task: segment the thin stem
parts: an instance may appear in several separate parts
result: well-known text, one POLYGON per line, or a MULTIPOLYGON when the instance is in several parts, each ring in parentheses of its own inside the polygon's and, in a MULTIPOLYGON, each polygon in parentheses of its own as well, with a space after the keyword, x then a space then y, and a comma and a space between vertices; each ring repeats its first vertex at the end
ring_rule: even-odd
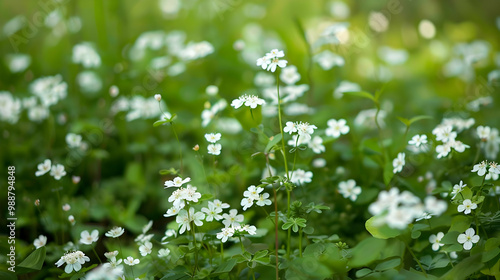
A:
POLYGON ((192 225, 191 230, 193 238, 193 242, 195 253, 195 265, 193 271, 193 275, 195 275, 198 268, 198 250, 196 241, 195 230, 195 225, 193 221, 192 225))
POLYGON ((177 141, 179 146, 180 162, 180 172, 182 175, 183 171, 183 167, 182 152, 182 148, 177 134, 175 129, 174 124, 175 123, 171 122, 171 126, 177 141))
POLYGON ((279 121, 280 131, 282 138, 281 140, 282 144, 282 156, 283 154, 285 168, 286 176, 288 180, 290 179, 288 171, 288 166, 287 162, 285 148, 286 150, 284 138, 284 134, 282 122, 282 118, 281 101, 279 90, 279 75, 277 71, 276 73, 277 85, 278 105, 278 115, 279 121))
POLYGON ((273 186, 274 201, 275 209, 275 256, 276 260, 275 263, 276 279, 279 279, 279 269, 278 265, 279 261, 278 252, 278 218, 277 199, 277 192, 275 187, 273 186))
POLYGON ((291 228, 288 228, 287 237, 287 257, 288 259, 290 255, 291 239, 291 228))
POLYGON ((221 259, 221 264, 223 260, 224 249, 223 248, 223 244, 225 244, 221 241, 220 245, 221 243, 221 255, 220 253, 221 259))
POLYGON ((64 222, 64 218, 61 206, 62 205, 60 197, 59 188, 56 189, 56 190, 58 202, 58 206, 59 206, 58 210, 60 214, 61 224, 61 244, 65 243, 64 242, 64 230, 63 226, 64 222))
POLYGON ((101 265, 102 263, 102 262, 94 247, 92 247, 92 249, 94 253, 98 259, 101 265))
POLYGON ((299 256, 302 257, 302 235, 303 233, 302 228, 299 228, 299 256))
POLYGON ((242 253, 242 255, 245 251, 244 245, 243 245, 242 241, 241 236, 238 236, 239 242, 241 247, 242 253))
POLYGON ((424 273, 425 277, 427 277, 426 271, 424 269, 422 265, 411 249, 405 241, 405 245, 407 249, 410 253, 419 266, 423 273, 424 273))

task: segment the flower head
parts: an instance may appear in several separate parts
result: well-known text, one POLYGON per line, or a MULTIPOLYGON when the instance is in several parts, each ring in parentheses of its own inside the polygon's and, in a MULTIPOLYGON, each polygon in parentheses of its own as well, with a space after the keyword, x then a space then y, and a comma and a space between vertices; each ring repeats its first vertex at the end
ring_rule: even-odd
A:
POLYGON ((33 243, 36 248, 37 249, 46 245, 47 241, 47 237, 43 235, 39 235, 39 237, 33 241, 35 242, 33 243))
POLYGON ((211 143, 215 143, 221 139, 221 134, 219 133, 207 133, 209 134, 205 134, 205 137, 207 141, 211 143))
POLYGON ((46 159, 43 163, 38 164, 37 169, 38 167, 38 171, 35 172, 35 176, 37 176, 38 177, 43 175, 50 171, 52 166, 51 164, 51 160, 50 159, 46 159))
POLYGON ((481 163, 474 165, 472 170, 470 171, 473 172, 478 172, 476 173, 480 176, 484 176, 486 172, 486 168, 488 167, 488 163, 486 161, 482 161, 481 163))
POLYGON ((123 234, 125 230, 123 228, 114 226, 112 229, 105 233, 106 238, 107 237, 114 238, 120 237, 123 234))
POLYGON ((423 134, 424 135, 417 135, 413 136, 411 140, 408 143, 408 144, 413 145, 417 147, 419 147, 427 143, 427 135, 423 134))
POLYGON ((465 186, 467 186, 467 184, 463 184, 463 183, 462 179, 459 184, 455 184, 453 188, 453 190, 451 194, 453 195, 452 199, 456 199, 455 198, 458 194, 459 193, 462 191, 465 186))
POLYGON ((344 119, 339 119, 338 121, 334 119, 331 119, 327 121, 327 123, 328 127, 325 132, 326 135, 332 137, 336 138, 340 137, 341 134, 344 135, 348 133, 350 129, 346 124, 346 120, 344 119))
POLYGON ((464 214, 470 214, 472 210, 477 208, 477 204, 472 202, 470 199, 465 199, 462 204, 458 206, 458 212, 464 212, 464 214))
POLYGON ((66 173, 64 169, 64 166, 60 164, 56 164, 51 167, 51 170, 50 175, 54 177, 54 179, 59 180, 64 176, 66 175, 66 173))
POLYGON ((463 248, 466 250, 470 250, 472 248, 473 244, 478 242, 480 238, 478 235, 475 235, 475 230, 472 228, 470 228, 465 231, 465 234, 460 234, 457 239, 457 241, 461 244, 463 244, 463 248))
POLYGON ((172 180, 165 181, 164 186, 165 184, 165 188, 176 187, 180 187, 184 184, 191 181, 192 180, 188 177, 184 179, 181 178, 181 177, 177 177, 172 180))
POLYGON ((442 232, 440 232, 436 235, 434 235, 434 234, 429 237, 429 242, 432 243, 432 250, 434 251, 438 251, 441 246, 445 246, 443 245, 445 244, 441 243, 441 239, 444 237, 444 233, 442 232))
POLYGON ((216 155, 220 155, 222 146, 220 146, 222 145, 218 143, 216 144, 212 144, 208 145, 207 150, 208 148, 208 154, 216 155))
POLYGON ((151 254, 152 250, 152 243, 148 241, 139 247, 140 254, 143 256, 146 256, 150 254, 151 254))
POLYGON ((95 242, 99 239, 99 233, 97 229, 94 229, 91 234, 86 230, 81 232, 81 236, 80 243, 90 245, 95 242))
POLYGON ((405 153, 399 153, 396 159, 393 160, 393 164, 394 170, 393 168, 393 173, 396 173, 401 172, 405 164, 405 153))
POLYGON ((81 251, 75 251, 73 252, 69 252, 64 255, 55 263, 57 267, 59 267, 64 264, 66 264, 64 271, 68 274, 72 272, 73 270, 76 272, 80 270, 85 262, 89 262, 90 258, 87 256, 81 251))
POLYGON ((343 195, 345 197, 343 198, 348 198, 353 201, 357 200, 357 196, 361 193, 361 187, 357 186, 356 187, 356 183, 353 179, 349 179, 351 180, 340 182, 339 185, 339 193, 343 195))
POLYGON ((131 256, 128 256, 123 262, 128 265, 131 266, 133 266, 140 263, 140 260, 139 259, 135 259, 131 256))

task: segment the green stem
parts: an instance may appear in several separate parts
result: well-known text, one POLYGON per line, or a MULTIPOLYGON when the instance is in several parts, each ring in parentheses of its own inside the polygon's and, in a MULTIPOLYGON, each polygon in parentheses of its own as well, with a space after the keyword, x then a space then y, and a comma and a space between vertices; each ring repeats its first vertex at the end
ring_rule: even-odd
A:
POLYGON ((288 180, 290 179, 288 171, 288 166, 286 156, 286 148, 284 138, 284 134, 282 120, 281 100, 279 90, 279 75, 277 71, 276 73, 277 85, 278 105, 278 115, 279 121, 280 131, 282 138, 281 140, 282 144, 282 156, 283 154, 285 168, 286 176, 288 180))
POLYGON ((195 265, 193 271, 193 275, 195 275, 198 268, 198 250, 196 241, 195 230, 195 226, 194 222, 192 222, 192 226, 191 230, 193 238, 193 242, 195 253, 195 265))
POLYGON ((221 256, 220 254, 221 258, 221 264, 223 261, 223 257, 224 253, 223 244, 225 244, 221 241, 220 245, 221 243, 221 256))
POLYGON ((287 257, 288 259, 290 255, 291 239, 291 228, 288 228, 287 239, 287 257))
POLYGON ((239 242, 241 247, 242 253, 242 255, 245 251, 244 245, 243 245, 242 241, 241 236, 238 236, 239 242))
POLYGON ((417 263, 424 274, 427 279, 427 275, 426 272, 423 267, 422 265, 411 249, 405 241, 405 245, 407 249, 410 253, 414 259, 417 263))
POLYGON ((279 264, 278 249, 278 219, 277 200, 277 192, 275 187, 273 186, 274 201, 275 209, 275 259, 276 257, 275 263, 276 279, 279 279, 279 269, 278 262, 279 264))
POLYGON ((61 244, 64 244, 64 230, 63 226, 65 223, 63 214, 62 205, 60 197, 59 188, 57 188, 56 193, 57 193, 58 205, 59 206, 58 210, 60 214, 61 226, 61 244))
POLYGON ((182 150, 181 144, 180 142, 174 126, 174 124, 175 123, 171 122, 171 126, 174 133, 176 139, 179 146, 180 163, 180 172, 182 175, 183 171, 183 167, 182 150))
POLYGON ((94 253, 98 259, 101 265, 102 263, 102 262, 94 247, 92 247, 92 249, 94 253))
POLYGON ((302 257, 302 235, 303 233, 302 228, 299 228, 299 256, 302 257))

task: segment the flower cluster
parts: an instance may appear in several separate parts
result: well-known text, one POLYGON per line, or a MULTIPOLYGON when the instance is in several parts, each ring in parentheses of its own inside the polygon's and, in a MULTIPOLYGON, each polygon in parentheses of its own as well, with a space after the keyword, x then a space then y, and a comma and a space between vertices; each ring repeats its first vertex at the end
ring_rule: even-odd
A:
POLYGON ((234 99, 231 104, 231 106, 237 109, 244 105, 253 109, 257 108, 258 105, 262 105, 266 103, 265 100, 262 99, 257 96, 253 95, 243 95, 238 98, 239 99, 234 99))
POLYGON ((331 137, 336 138, 340 137, 340 135, 344 135, 348 133, 350 129, 346 124, 347 123, 345 119, 341 119, 337 120, 333 119, 331 119, 327 121, 328 128, 324 131, 326 135, 331 137))
POLYGON ((303 140, 308 141, 311 139, 311 134, 313 134, 315 129, 317 129, 317 127, 306 122, 294 122, 288 121, 285 128, 283 128, 283 132, 291 134, 297 132, 299 139, 296 141, 299 141, 302 136, 303 140))
POLYGON ((485 180, 486 179, 492 179, 497 180, 499 177, 500 173, 500 169, 499 165, 495 162, 491 162, 483 161, 481 163, 477 164, 474 165, 472 170, 470 171, 473 172, 478 172, 476 173, 480 176, 484 176, 486 174, 485 180), (488 174, 485 173, 488 171, 488 174))
POLYGON ((279 59, 283 57, 284 57, 284 52, 277 49, 273 49, 263 57, 257 59, 257 66, 260 66, 268 71, 275 72, 275 71, 278 65, 281 68, 285 68, 287 64, 287 60, 279 59))
POLYGON ((211 133, 209 134, 205 134, 205 137, 207 141, 211 143, 207 147, 208 153, 214 155, 220 155, 222 146, 221 145, 220 143, 215 143, 218 142, 221 138, 221 134, 219 133, 211 133))
POLYGON ((427 196, 423 204, 419 198, 408 191, 399 192, 398 188, 392 188, 388 191, 380 191, 377 201, 371 204, 368 209, 372 215, 378 216, 377 222, 385 223, 391 227, 391 228, 404 229, 416 219, 419 220, 423 218, 427 219, 433 216, 439 216, 447 210, 447 203, 439 200, 433 196, 427 196))
POLYGON ((263 193, 261 192, 265 189, 261 187, 256 187, 252 185, 248 187, 248 188, 243 194, 244 198, 241 201, 241 207, 242 205, 244 212, 254 204, 254 200, 255 202, 259 206, 271 205, 272 203, 270 199, 269 198, 269 194, 267 193, 263 193))
POLYGON ((238 225, 234 225, 236 226, 232 226, 226 227, 221 229, 221 232, 217 233, 216 237, 221 240, 222 244, 223 243, 227 242, 228 238, 236 235, 240 236, 245 234, 256 235, 256 230, 257 230, 255 226, 247 225, 242 225, 244 226, 238 225))
POLYGON ((45 174, 50 171, 50 175, 54 177, 54 179, 59 180, 64 176, 66 175, 66 172, 64 166, 60 164, 56 164, 52 165, 52 163, 50 159, 46 159, 43 163, 38 164, 37 169, 38 167, 38 171, 35 172, 35 176, 39 177, 45 174))
POLYGON ((348 198, 352 201, 356 200, 358 195, 361 194, 361 187, 357 186, 355 180, 351 179, 347 180, 349 181, 344 181, 339 183, 339 185, 338 189, 339 193, 343 195, 344 198, 348 198))
POLYGON ((64 271, 69 274, 70 273, 74 270, 76 272, 80 270, 85 262, 89 262, 90 258, 87 256, 81 251, 73 251, 75 252, 70 252, 65 254, 55 263, 57 267, 59 267, 64 264, 66 264, 64 271))
POLYGON ((464 152, 466 148, 471 147, 460 141, 456 140, 457 132, 453 131, 453 126, 441 124, 434 128, 432 132, 436 137, 436 141, 442 141, 443 144, 436 146, 436 152, 438 153, 437 158, 445 157, 450 153, 452 148, 456 151, 460 153, 464 152))

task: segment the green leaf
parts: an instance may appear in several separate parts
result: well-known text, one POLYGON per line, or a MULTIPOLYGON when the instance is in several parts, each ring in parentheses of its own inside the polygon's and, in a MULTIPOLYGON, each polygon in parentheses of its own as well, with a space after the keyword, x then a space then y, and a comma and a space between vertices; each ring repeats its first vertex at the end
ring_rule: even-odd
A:
POLYGON ((388 186, 394 176, 393 167, 392 163, 387 155, 385 155, 385 163, 383 171, 383 175, 384 183, 387 187, 388 186))
POLYGON ((355 274, 357 278, 360 278, 365 276, 373 272, 371 269, 367 268, 362 268, 364 269, 361 269, 355 272, 357 273, 355 274))
POLYGON ((458 235, 461 233, 457 231, 451 231, 447 233, 446 233, 441 240, 442 243, 445 244, 456 244, 457 242, 458 235))
POLYGON ((34 271, 39 270, 41 269, 45 260, 46 254, 46 248, 47 247, 43 246, 34 251, 20 263, 17 266, 17 273, 20 274, 26 273, 34 271))
POLYGON ((270 150, 281 141, 282 137, 281 133, 280 133, 270 138, 270 139, 265 149, 265 153, 269 153, 270 150))
POLYGON ((387 225, 384 223, 385 224, 380 224, 380 220, 379 222, 378 219, 382 219, 378 216, 374 216, 366 221, 365 226, 372 236, 381 239, 386 239, 395 237, 400 235, 403 232, 400 230, 391 228, 387 225))
POLYGON ((376 271, 383 271, 398 267, 401 263, 401 258, 399 257, 396 257, 389 259, 378 264, 375 268, 376 271))
POLYGON ((370 93, 363 91, 351 91, 347 92, 343 92, 343 94, 345 94, 360 97, 366 98, 371 100, 377 104, 378 104, 378 100, 370 93))
POLYGON ((402 117, 397 117, 400 121, 408 127, 410 126, 410 120, 402 117))
POLYGON ((360 267, 368 265, 379 258, 381 253, 384 249, 386 245, 386 241, 385 240, 372 237, 363 240, 355 247, 351 250, 352 257, 349 261, 349 265, 352 267, 360 267))
POLYGON ((282 229, 285 230, 287 230, 294 225, 294 223, 289 221, 287 222, 282 225, 282 229))
POLYGON ((469 228, 471 223, 471 218, 468 217, 463 215, 458 215, 454 217, 453 218, 451 222, 451 226, 449 230, 449 232, 456 231, 461 232, 465 232, 465 230, 469 228))
POLYGON ((217 269, 213 272, 219 274, 230 272, 234 267, 237 263, 238 262, 234 259, 228 259, 230 260, 226 261, 217 267, 217 269))
POLYGON ((471 275, 480 270, 484 265, 481 260, 482 254, 477 254, 469 257, 461 261, 450 270, 446 274, 441 277, 441 279, 446 280, 460 280, 468 278, 471 275))
POLYGON ((263 251, 259 251, 254 254, 253 258, 254 260, 262 258, 266 256, 269 252, 268 250, 261 250, 263 251))
POLYGON ((409 120, 409 125, 407 126, 409 126, 414 123, 419 121, 421 120, 430 119, 434 118, 432 116, 424 115, 419 115, 414 117, 409 120))

